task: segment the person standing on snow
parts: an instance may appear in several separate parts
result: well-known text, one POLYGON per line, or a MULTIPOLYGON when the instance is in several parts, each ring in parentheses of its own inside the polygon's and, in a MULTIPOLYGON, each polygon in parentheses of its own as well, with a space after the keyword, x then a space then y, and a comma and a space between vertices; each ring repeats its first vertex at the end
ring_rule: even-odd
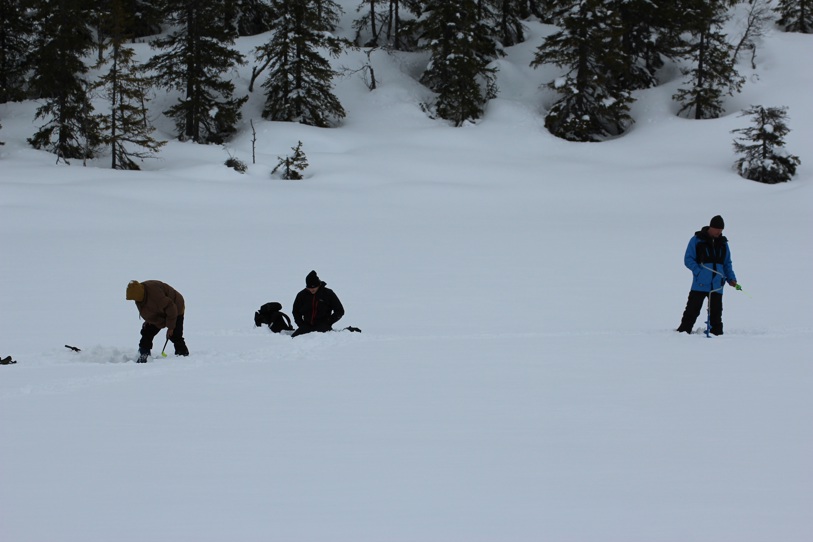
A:
POLYGON ((151 352, 154 337, 165 327, 167 328, 166 337, 173 343, 176 355, 185 356, 190 354, 183 335, 183 327, 185 308, 185 302, 183 296, 169 285, 157 280, 148 280, 143 282, 129 281, 126 291, 126 300, 134 300, 140 315, 144 320, 141 331, 141 339, 139 343, 139 354, 138 363, 146 362, 151 352))
POLYGON ((306 277, 306 288, 299 292, 294 300, 292 312, 297 328, 292 337, 316 331, 323 332, 332 330, 332 325, 339 321, 343 316, 345 311, 337 295, 330 289, 326 288, 326 283, 320 280, 315 271, 311 271, 306 277))
POLYGON ((723 309, 722 299, 723 289, 726 282, 733 287, 737 287, 737 279, 733 267, 727 238, 723 235, 724 219, 718 214, 712 218, 709 225, 696 232, 688 244, 684 258, 684 264, 693 274, 693 282, 681 323, 676 331, 690 333, 700 312, 705 298, 709 299, 710 332, 715 335, 723 335, 722 313, 723 309))

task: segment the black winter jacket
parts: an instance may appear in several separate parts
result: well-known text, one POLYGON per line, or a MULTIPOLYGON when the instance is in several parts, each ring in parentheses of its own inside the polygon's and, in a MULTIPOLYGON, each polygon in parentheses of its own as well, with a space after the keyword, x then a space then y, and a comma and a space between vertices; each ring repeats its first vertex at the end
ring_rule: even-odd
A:
POLYGON ((321 287, 313 294, 306 288, 298 293, 293 304, 293 318, 298 327, 312 328, 326 331, 332 329, 332 325, 342 318, 345 311, 337 295, 330 289, 326 287, 323 281, 321 287))

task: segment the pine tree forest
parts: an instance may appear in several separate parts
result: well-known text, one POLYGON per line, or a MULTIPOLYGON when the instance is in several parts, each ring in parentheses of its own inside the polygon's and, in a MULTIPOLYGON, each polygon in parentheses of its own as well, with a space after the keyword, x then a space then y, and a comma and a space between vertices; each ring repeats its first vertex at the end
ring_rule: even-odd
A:
POLYGON ((0 103, 34 99, 38 105, 29 144, 66 162, 110 155, 112 168, 138 169, 140 161, 156 156, 163 144, 153 136, 156 115, 173 120, 176 138, 202 144, 223 144, 260 114, 264 119, 340 129, 347 113, 333 90, 343 66, 338 58, 349 48, 420 54, 426 64, 414 76, 434 97, 422 105, 428 115, 453 126, 478 123, 499 91, 496 84, 500 59, 507 48, 526 42, 528 20, 551 26, 535 48, 531 66, 558 75, 540 85, 539 110, 550 133, 570 141, 599 141, 622 136, 635 121, 630 112, 636 91, 661 85, 664 66, 683 76, 673 99, 677 115, 694 119, 715 118, 725 113, 725 98, 740 92, 744 79, 737 71, 738 56, 744 46, 756 54, 753 33, 747 39, 728 34, 727 19, 738 4, 760 3, 759 22, 785 32, 813 33, 812 0, 480 0, 361 0, 350 14, 333 0, 0 0, 0 103), (263 36, 252 56, 244 57, 234 45, 242 36, 263 36), (263 111, 246 111, 250 93, 263 93, 263 111), (150 56, 134 54, 133 43, 148 44, 150 56), (237 72, 252 74, 248 89, 237 72), (158 95, 164 105, 149 109, 158 95))

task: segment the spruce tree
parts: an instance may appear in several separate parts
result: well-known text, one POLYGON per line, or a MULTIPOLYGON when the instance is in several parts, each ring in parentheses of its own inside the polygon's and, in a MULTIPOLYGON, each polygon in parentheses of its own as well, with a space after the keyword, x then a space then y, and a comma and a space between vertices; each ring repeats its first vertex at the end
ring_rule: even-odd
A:
POLYGON ((133 49, 126 46, 127 35, 124 30, 129 27, 127 13, 124 9, 126 0, 109 0, 110 11, 106 22, 110 38, 110 45, 103 63, 109 68, 96 84, 110 105, 110 113, 100 116, 100 122, 103 135, 103 142, 111 147, 111 168, 135 170, 141 169, 134 159, 152 158, 165 143, 152 138, 153 129, 148 120, 146 105, 149 82, 140 66, 135 62, 133 49))
MULTIPOLYGON (((133 38, 149 36, 160 32, 163 15, 161 6, 164 0, 119 0, 122 5, 121 9, 124 14, 122 31, 133 38)), ((97 39, 104 40, 110 38, 109 15, 112 10, 112 0, 85 0, 92 10, 98 17, 95 22, 99 32, 97 39)))
POLYGON ((771 184, 789 181, 796 172, 796 168, 801 163, 799 158, 789 153, 784 149, 785 143, 784 138, 790 130, 787 126, 787 107, 765 108, 761 106, 753 106, 743 112, 740 116, 750 116, 753 124, 749 128, 731 130, 741 136, 733 142, 735 152, 742 156, 736 161, 735 166, 742 177, 759 182, 771 184))
POLYGON ((609 8, 619 13, 622 31, 621 51, 626 59, 622 76, 622 86, 631 89, 642 89, 657 86, 657 71, 665 65, 665 59, 673 59, 680 54, 675 48, 678 42, 675 38, 682 32, 675 26, 681 24, 681 4, 679 0, 613 0, 606 3, 609 8))
POLYGON ((472 0, 428 0, 425 5, 421 28, 421 42, 431 53, 431 61, 420 80, 438 95, 433 108, 439 117, 451 121, 457 126, 481 118, 487 101, 496 96, 496 69, 488 66, 498 53, 494 41, 490 38, 491 31, 478 20, 477 4, 472 0))
POLYGON ((224 13, 226 26, 231 28, 240 36, 251 36, 266 32, 270 30, 274 14, 268 0, 224 0, 224 13))
MULTIPOLYGON (((163 0, 118 0, 121 4, 122 20, 120 24, 121 31, 132 38, 141 37, 160 33, 161 11, 159 5, 163 0)), ((110 14, 112 10, 112 0, 85 0, 85 5, 90 18, 89 23, 94 30, 99 63, 103 59, 107 43, 110 39, 112 33, 110 14)))
POLYGON ((273 175, 280 171, 281 178, 287 180, 299 180, 303 179, 303 172, 309 165, 305 154, 302 148, 303 142, 299 141, 296 147, 292 147, 293 154, 285 157, 278 157, 279 161, 277 165, 270 173, 273 175))
POLYGON ((93 157, 101 139, 97 119, 93 112, 90 96, 90 85, 86 78, 87 69, 83 57, 92 50, 94 43, 93 36, 87 25, 88 15, 87 4, 82 0, 38 0, 34 6, 34 15, 39 32, 35 41, 31 62, 33 76, 29 83, 33 97, 42 101, 42 105, 37 109, 36 118, 46 121, 28 141, 33 147, 55 153, 58 161, 78 158, 85 159, 93 157))
POLYGON ((26 58, 30 52, 32 37, 32 22, 28 13, 26 3, 20 0, 0 0, 0 103, 23 99, 25 90, 26 58))
POLYGON ((127 25, 124 29, 125 32, 135 38, 157 34, 160 30, 160 26, 162 21, 161 4, 164 0, 124 0, 124 11, 130 15, 125 20, 127 25))
POLYGON ((146 68, 155 71, 155 82, 164 88, 183 92, 183 96, 164 113, 175 120, 179 139, 203 143, 221 143, 236 130, 235 126, 241 117, 240 108, 248 98, 234 98, 234 86, 227 73, 243 62, 242 54, 230 47, 234 42, 235 32, 225 26, 223 0, 165 0, 165 21, 175 26, 176 30, 153 43, 154 47, 164 51, 150 58, 146 68))
POLYGON ((562 96, 551 108, 545 119, 545 125, 553 135, 571 141, 596 141, 622 134, 633 121, 629 114, 629 107, 633 100, 629 91, 622 86, 627 60, 620 52, 622 29, 619 12, 607 9, 603 0, 571 0, 560 20, 561 30, 547 37, 537 51, 531 66, 535 67, 550 63, 566 70, 565 74, 546 85, 562 96))
MULTIPOLYGON (((524 9, 522 8, 527 6, 527 0, 479 0, 480 6, 480 16, 481 22, 486 17, 493 14, 493 27, 496 32, 496 36, 502 46, 507 47, 521 43, 525 41, 525 28, 522 22, 524 9), (487 10, 493 6, 493 10, 487 10)), ((491 23, 487 19, 482 22, 491 23)))
POLYGON ((314 9, 316 10, 316 17, 327 32, 332 32, 336 30, 344 13, 343 9, 338 3, 333 0, 312 0, 314 9))
POLYGON ((684 75, 688 75, 688 87, 680 88, 673 98, 682 105, 678 113, 699 119, 718 118, 723 112, 723 96, 739 92, 745 82, 734 67, 734 47, 728 42, 722 26, 728 19, 728 8, 725 2, 720 0, 697 0, 689 5, 690 9, 686 16, 690 38, 687 44, 687 57, 692 61, 692 67, 683 70, 684 75))
POLYGON ((319 11, 313 0, 273 0, 272 5, 276 14, 272 32, 268 42, 256 49, 256 58, 269 68, 269 75, 263 84, 266 100, 262 115, 269 120, 296 122, 326 128, 346 115, 339 99, 332 93, 332 81, 336 73, 318 49, 324 49, 333 56, 339 56, 345 43, 329 34, 330 21, 319 17, 319 11))
POLYGON ((775 9, 780 17, 777 23, 788 32, 796 32, 808 34, 813 33, 813 0, 780 0, 775 9))

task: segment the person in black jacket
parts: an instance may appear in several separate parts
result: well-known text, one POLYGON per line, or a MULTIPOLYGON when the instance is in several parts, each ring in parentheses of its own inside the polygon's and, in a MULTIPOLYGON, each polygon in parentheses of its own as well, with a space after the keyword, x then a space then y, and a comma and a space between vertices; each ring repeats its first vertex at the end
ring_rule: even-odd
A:
POLYGON ((312 271, 306 276, 306 288, 299 292, 294 300, 292 312, 297 328, 292 337, 316 331, 323 332, 332 330, 332 326, 343 317, 345 311, 337 295, 330 289, 326 287, 326 283, 320 280, 316 272, 312 271))

